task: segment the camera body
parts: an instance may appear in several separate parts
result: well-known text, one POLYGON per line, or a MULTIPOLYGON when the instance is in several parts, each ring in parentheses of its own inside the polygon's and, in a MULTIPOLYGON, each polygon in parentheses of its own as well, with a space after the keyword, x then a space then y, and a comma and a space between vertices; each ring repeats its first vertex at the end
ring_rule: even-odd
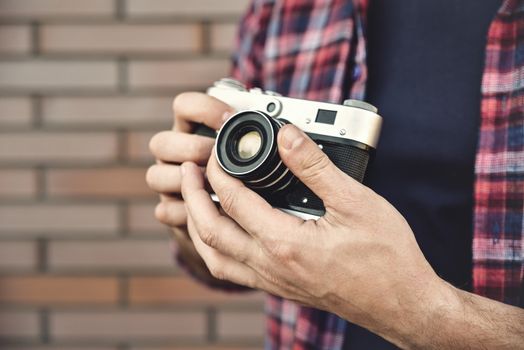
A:
MULTIPOLYGON (((322 201, 287 169, 279 157, 276 139, 277 132, 283 125, 290 123, 304 131, 325 153, 335 165, 345 173, 362 183, 369 162, 376 148, 381 130, 382 120, 374 106, 358 100, 346 100, 342 105, 283 97, 276 93, 255 88, 248 90, 236 80, 227 78, 217 81, 206 93, 224 102, 239 111, 226 121, 216 136, 215 155, 221 167, 230 175, 240 179, 250 188, 257 192, 273 206, 304 219, 318 219, 326 212, 322 201)), ((214 200, 218 201, 217 195, 212 195, 214 200)))

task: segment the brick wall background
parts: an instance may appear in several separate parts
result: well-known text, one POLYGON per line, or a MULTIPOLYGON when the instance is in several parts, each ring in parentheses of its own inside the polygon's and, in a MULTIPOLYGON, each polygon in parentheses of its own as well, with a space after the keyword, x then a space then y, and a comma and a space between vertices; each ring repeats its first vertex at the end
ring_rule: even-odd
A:
POLYGON ((194 283, 173 266, 167 230, 153 220, 156 196, 149 191, 144 182, 145 170, 152 161, 147 150, 148 139, 157 131, 171 126, 171 97, 188 89, 204 89, 214 80, 227 74, 236 21, 247 5, 246 0, 0 0, 0 349, 160 350, 175 349, 255 349, 261 347, 263 330, 262 297, 258 294, 232 296, 210 291, 194 283))

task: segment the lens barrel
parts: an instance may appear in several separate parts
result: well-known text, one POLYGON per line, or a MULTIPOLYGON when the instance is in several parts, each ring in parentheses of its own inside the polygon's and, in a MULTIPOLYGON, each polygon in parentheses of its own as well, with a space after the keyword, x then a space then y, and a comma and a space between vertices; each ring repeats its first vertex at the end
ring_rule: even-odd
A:
POLYGON ((243 181, 246 186, 260 193, 268 194, 285 189, 294 179, 292 172, 286 167, 280 158, 277 145, 277 135, 280 128, 285 124, 285 120, 275 119, 260 111, 243 111, 232 116, 222 127, 217 137, 215 150, 217 160, 222 169, 232 176, 243 181), (241 148, 241 141, 255 134, 260 137, 260 147, 248 158, 240 152, 241 148))

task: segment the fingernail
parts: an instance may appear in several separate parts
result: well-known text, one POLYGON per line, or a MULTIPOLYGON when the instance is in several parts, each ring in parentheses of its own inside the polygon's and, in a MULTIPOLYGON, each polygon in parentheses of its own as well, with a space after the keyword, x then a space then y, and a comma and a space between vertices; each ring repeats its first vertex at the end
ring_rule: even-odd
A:
POLYGON ((303 139, 303 135, 296 127, 292 126, 288 126, 282 130, 283 134, 282 137, 283 147, 288 150, 294 149, 295 148, 299 146, 303 139))

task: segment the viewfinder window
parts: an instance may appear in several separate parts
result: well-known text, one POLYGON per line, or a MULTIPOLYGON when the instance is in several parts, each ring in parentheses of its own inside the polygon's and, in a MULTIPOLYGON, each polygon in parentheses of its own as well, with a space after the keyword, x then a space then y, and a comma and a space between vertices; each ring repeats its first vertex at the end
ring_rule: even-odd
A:
POLYGON ((334 125, 336 117, 337 112, 335 111, 319 109, 316 117, 315 122, 321 123, 334 125))

